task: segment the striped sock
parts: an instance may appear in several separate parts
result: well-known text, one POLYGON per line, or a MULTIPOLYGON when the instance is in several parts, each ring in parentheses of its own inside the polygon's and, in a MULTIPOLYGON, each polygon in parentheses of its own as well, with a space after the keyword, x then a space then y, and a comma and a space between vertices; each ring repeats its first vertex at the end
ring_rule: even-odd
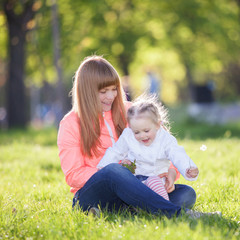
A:
POLYGON ((143 183, 155 192, 164 198, 164 199, 169 200, 169 197, 167 192, 164 186, 164 182, 163 179, 157 176, 150 176, 152 177, 148 177, 148 179, 143 183))

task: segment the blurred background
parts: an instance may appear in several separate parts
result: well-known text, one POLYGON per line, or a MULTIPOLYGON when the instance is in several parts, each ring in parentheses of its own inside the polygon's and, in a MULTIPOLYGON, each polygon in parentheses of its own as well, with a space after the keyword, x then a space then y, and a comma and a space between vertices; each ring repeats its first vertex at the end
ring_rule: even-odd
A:
POLYGON ((206 122, 212 124, 223 124, 240 121, 240 0, 234 0, 184 0, 180 1, 146 0, 34 0, 0 0, 0 129, 32 126, 39 128, 49 126, 57 126, 60 120, 71 108, 71 98, 69 94, 71 90, 74 74, 80 63, 85 57, 93 54, 102 55, 117 69, 122 80, 128 99, 132 100, 144 91, 148 91, 157 94, 160 100, 174 113, 179 113, 180 118, 206 122))

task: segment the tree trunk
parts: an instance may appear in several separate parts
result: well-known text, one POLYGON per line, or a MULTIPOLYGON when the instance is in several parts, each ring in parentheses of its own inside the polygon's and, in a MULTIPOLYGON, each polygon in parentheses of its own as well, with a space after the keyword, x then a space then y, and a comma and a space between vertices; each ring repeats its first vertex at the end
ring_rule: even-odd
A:
POLYGON ((240 20, 240 0, 236 0, 238 6, 238 10, 239 22, 240 20))
POLYGON ((52 27, 53 41, 54 59, 54 63, 57 74, 57 87, 56 85, 57 98, 55 102, 56 119, 56 123, 58 126, 58 124, 62 118, 66 111, 66 102, 65 104, 66 99, 64 96, 65 90, 64 92, 63 80, 61 63, 60 42, 59 25, 57 4, 55 0, 52 0, 51 10, 52 18, 52 27))
POLYGON ((24 75, 25 57, 25 49, 24 49, 26 41, 27 23, 33 18, 34 14, 32 8, 33 2, 29 2, 23 6, 25 7, 21 15, 16 15, 13 10, 14 6, 11 3, 11 1, 5 1, 4 6, 4 11, 7 18, 9 38, 9 65, 7 85, 7 109, 8 127, 25 127, 27 122, 26 114, 25 95, 24 75))
POLYGON ((128 57, 123 54, 122 54, 119 56, 121 69, 123 70, 123 74, 127 76, 129 75, 128 66, 129 64, 128 57))
POLYGON ((185 64, 186 70, 186 77, 188 85, 189 95, 191 101, 195 101, 196 97, 194 86, 194 83, 192 75, 191 70, 188 64, 185 64))

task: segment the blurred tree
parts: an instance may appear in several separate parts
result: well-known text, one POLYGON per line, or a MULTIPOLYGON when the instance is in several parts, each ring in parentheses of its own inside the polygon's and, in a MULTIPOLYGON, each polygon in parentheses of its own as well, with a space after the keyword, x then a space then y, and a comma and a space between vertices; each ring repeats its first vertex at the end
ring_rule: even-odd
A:
MULTIPOLYGON (((64 69, 64 79, 69 79, 78 67, 79 63, 85 56, 93 54, 105 55, 123 75, 129 75, 129 67, 141 57, 142 65, 137 65, 138 69, 151 62, 157 68, 163 68, 166 76, 172 79, 165 84, 183 88, 189 87, 190 96, 194 100, 194 83, 203 82, 208 78, 220 74, 230 61, 234 61, 238 58, 239 38, 237 31, 238 27, 236 1, 229 3, 224 0, 217 3, 213 1, 202 1, 198 0, 192 1, 184 0, 180 2, 171 1, 157 1, 153 0, 143 1, 137 0, 133 1, 123 0, 119 2, 112 0, 86 1, 80 1, 58 0, 60 23, 60 43, 62 54, 61 62, 64 69), (142 49, 146 52, 152 52, 148 59, 141 53, 142 49), (174 72, 178 82, 178 86, 174 81, 174 72)), ((47 79, 51 81, 57 78, 54 69, 50 62, 53 57, 51 47, 47 42, 51 36, 51 32, 47 26, 51 15, 48 8, 51 5, 47 1, 44 11, 37 13, 36 19, 39 19, 35 38, 38 44, 36 51, 42 54, 31 54, 31 58, 39 58, 35 67, 31 62, 31 73, 35 75, 42 76, 37 71, 39 64, 43 68, 47 79)), ((68 88, 71 88, 71 81, 67 80, 68 88)), ((139 82, 135 85, 140 86, 139 82)), ((135 66, 134 72, 137 70, 135 66)), ((166 94, 170 96, 174 94, 166 94)))
POLYGON ((54 103, 54 107, 57 114, 56 115, 56 120, 57 124, 58 124, 67 111, 65 101, 64 92, 63 79, 61 62, 60 43, 59 23, 58 8, 56 0, 51 0, 51 6, 52 24, 53 44, 54 60, 54 64, 56 69, 57 75, 56 93, 56 98, 54 103))
MULTIPOLYGON (((55 85, 60 78, 59 85, 65 84, 70 91, 72 85, 70 80, 79 65, 80 61, 86 56, 93 54, 104 55, 117 69, 123 75, 131 75, 147 64, 152 65, 156 70, 161 69, 163 74, 164 89, 171 91, 164 95, 174 100, 178 99, 177 87, 189 88, 193 98, 193 84, 205 81, 208 76, 219 82, 219 75, 226 69, 235 62, 239 62, 239 25, 237 4, 239 0, 231 1, 221 0, 217 2, 196 0, 192 1, 185 0, 178 2, 172 0, 166 1, 142 0, 123 0, 119 1, 111 0, 101 0, 97 1, 91 0, 74 1, 70 0, 58 0, 58 15, 53 26, 58 28, 54 35, 50 24, 54 11, 55 1, 25 0, 4 0, 5 6, 12 6, 13 12, 17 17, 23 15, 27 6, 31 3, 35 13, 34 19, 28 21, 24 39, 28 42, 26 50, 27 57, 25 85, 30 86, 33 82, 40 86, 45 80, 55 85), (49 44, 49 40, 55 41, 55 45, 49 44), (31 29, 35 31, 26 31, 31 29), (53 60, 55 57, 55 66, 53 60)), ((135 86, 140 87, 139 81, 142 73, 135 78, 135 86)), ((10 45, 16 44, 16 38, 11 38, 10 45)), ((224 89, 224 83, 220 86, 224 89)))
MULTIPOLYGON (((148 32, 146 32, 144 37, 141 37, 141 43, 147 45, 145 51, 142 55, 145 61, 152 61, 143 56, 151 49, 153 55, 148 55, 155 60, 155 65, 159 68, 169 69, 168 72, 164 71, 167 80, 174 70, 180 64, 185 73, 178 85, 184 88, 188 87, 189 91, 188 98, 192 100, 195 98, 194 85, 197 83, 206 83, 209 79, 219 81, 219 75, 227 68, 229 63, 239 61, 240 43, 238 13, 237 5, 235 1, 229 2, 224 0, 220 1, 203 1, 199 0, 191 1, 185 0, 178 2, 171 0, 167 1, 148 1, 143 4, 148 5, 143 15, 147 13, 148 17, 144 23, 148 26, 148 32), (166 65, 167 55, 172 55, 172 60, 166 65), (151 48, 155 50, 155 55, 161 55, 164 60, 159 57, 153 56, 154 52, 151 48), (177 53, 177 59, 173 56, 172 52, 177 53)), ((221 91, 225 90, 223 85, 221 91)), ((170 82, 165 84, 169 86, 170 82)), ((140 45, 141 51, 143 49, 140 45)))
POLYGON ((74 66, 75 71, 81 58, 92 54, 105 55, 105 57, 109 59, 118 67, 122 74, 127 75, 129 74, 129 64, 133 61, 137 50, 136 46, 136 42, 143 33, 143 27, 145 26, 140 24, 145 20, 141 19, 138 7, 138 1, 123 0, 119 1, 108 0, 90 1, 82 1, 79 6, 79 2, 66 0, 59 0, 59 8, 61 19, 61 30, 62 40, 62 48, 64 56, 63 64, 74 66))
POLYGON ((8 123, 9 127, 25 127, 27 122, 26 115, 25 94, 24 75, 25 57, 25 53, 26 33, 31 29, 33 22, 34 12, 34 1, 3 0, 3 7, 7 20, 8 27, 9 49, 9 68, 7 86, 7 103, 8 123))

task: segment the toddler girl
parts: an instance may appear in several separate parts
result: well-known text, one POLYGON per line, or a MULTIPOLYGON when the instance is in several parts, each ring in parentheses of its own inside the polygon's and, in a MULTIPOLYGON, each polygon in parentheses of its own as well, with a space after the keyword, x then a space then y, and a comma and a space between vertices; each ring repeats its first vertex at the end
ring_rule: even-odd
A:
POLYGON ((127 113, 127 118, 129 127, 125 128, 118 140, 113 146, 108 148, 104 156, 98 164, 98 168, 101 168, 111 163, 118 163, 120 159, 125 163, 129 164, 135 160, 136 160, 136 168, 135 173, 136 177, 153 190, 167 200, 169 200, 164 181, 163 174, 167 172, 171 161, 174 165, 184 177, 187 180, 191 181, 196 180, 199 172, 197 167, 186 153, 183 147, 179 146, 175 137, 171 135, 168 129, 167 111, 163 106, 159 104, 153 96, 148 96, 142 95, 137 99, 129 109, 127 113))

